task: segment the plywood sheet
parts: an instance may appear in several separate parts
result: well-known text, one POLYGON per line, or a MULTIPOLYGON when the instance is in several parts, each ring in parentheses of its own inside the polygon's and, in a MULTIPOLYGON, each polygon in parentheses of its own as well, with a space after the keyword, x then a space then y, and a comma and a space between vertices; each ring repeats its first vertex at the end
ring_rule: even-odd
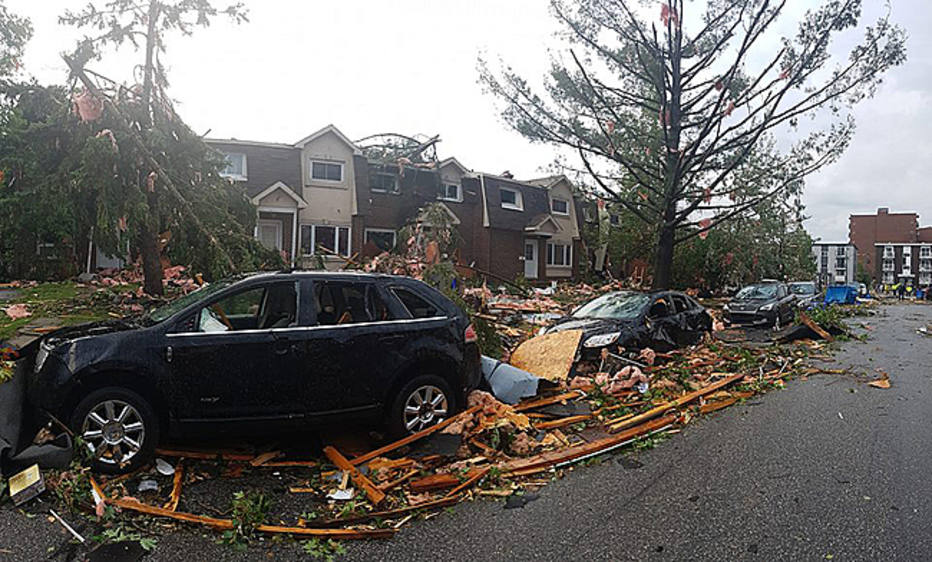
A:
POLYGON ((572 367, 583 331, 579 330, 566 330, 532 338, 524 342, 512 353, 510 363, 514 366, 550 381, 561 381, 567 378, 572 367))

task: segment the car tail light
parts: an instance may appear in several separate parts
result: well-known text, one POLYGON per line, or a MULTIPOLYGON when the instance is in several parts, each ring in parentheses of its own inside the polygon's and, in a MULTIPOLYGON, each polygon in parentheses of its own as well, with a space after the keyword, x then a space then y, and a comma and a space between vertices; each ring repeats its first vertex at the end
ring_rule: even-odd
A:
POLYGON ((476 332, 472 324, 469 324, 465 330, 464 334, 464 338, 466 343, 475 343, 479 340, 476 332))

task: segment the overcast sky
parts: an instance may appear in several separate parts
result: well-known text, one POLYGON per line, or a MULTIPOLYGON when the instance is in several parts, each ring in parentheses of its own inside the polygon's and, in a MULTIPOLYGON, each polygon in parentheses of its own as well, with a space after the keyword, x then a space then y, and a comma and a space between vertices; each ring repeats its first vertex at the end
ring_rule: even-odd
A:
MULTIPOLYGON (((190 37, 170 36, 168 54, 164 58, 179 111, 196 132, 211 131, 209 136, 292 143, 331 122, 353 139, 380 132, 441 135, 440 157, 456 156, 466 167, 494 173, 510 170, 519 178, 539 177, 554 158, 553 148, 530 144, 502 123, 495 102, 478 84, 476 65, 480 53, 492 60, 503 59, 534 79, 548 70, 547 48, 560 46, 553 36, 557 30, 544 0, 245 0, 251 21, 238 27, 223 19, 190 37)), ((810 220, 805 224, 813 236, 828 241, 847 240, 848 215, 887 206, 896 211, 918 211, 922 224, 932 224, 932 198, 926 181, 932 176, 932 139, 926 130, 932 122, 930 44, 932 9, 929 0, 893 0, 893 19, 909 32, 907 64, 892 71, 876 97, 856 107, 858 129, 854 142, 841 161, 808 180, 804 200, 810 220)), ((68 75, 58 53, 71 49, 79 34, 56 23, 63 10, 86 3, 78 0, 6 0, 9 9, 32 20, 35 31, 24 62, 25 70, 44 83, 61 83, 68 75)), ((132 82, 132 67, 140 58, 130 48, 91 67, 119 81, 132 82)), ((881 0, 864 0, 877 11, 881 0)), ((791 0, 796 10, 810 2, 791 0)))

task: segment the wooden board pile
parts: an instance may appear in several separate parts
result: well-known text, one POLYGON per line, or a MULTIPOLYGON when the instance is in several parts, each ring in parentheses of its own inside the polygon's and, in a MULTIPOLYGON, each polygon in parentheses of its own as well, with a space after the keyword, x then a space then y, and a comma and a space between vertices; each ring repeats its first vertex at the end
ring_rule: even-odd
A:
POLYGON ((300 502, 302 515, 280 516, 277 524, 258 524, 255 532, 344 539, 386 538, 419 513, 430 512, 479 496, 510 496, 527 485, 528 479, 541 473, 556 475, 576 462, 605 454, 685 425, 699 415, 709 413, 783 384, 785 378, 804 372, 805 347, 754 350, 708 345, 656 357, 660 360, 645 370, 651 386, 645 394, 632 389, 609 393, 597 375, 574 379, 574 390, 567 383, 548 394, 509 407, 483 391, 472 392, 465 411, 437 425, 396 442, 354 456, 336 440, 323 448, 323 455, 316 458, 285 458, 277 451, 247 454, 237 452, 160 450, 161 456, 178 458, 170 495, 143 500, 132 496, 127 476, 102 481, 96 491, 98 504, 228 531, 235 523, 231 518, 193 514, 198 502, 185 503, 184 489, 196 486, 204 479, 259 472, 287 473, 293 483, 284 494, 300 502), (226 470, 204 470, 203 464, 216 463, 226 470))

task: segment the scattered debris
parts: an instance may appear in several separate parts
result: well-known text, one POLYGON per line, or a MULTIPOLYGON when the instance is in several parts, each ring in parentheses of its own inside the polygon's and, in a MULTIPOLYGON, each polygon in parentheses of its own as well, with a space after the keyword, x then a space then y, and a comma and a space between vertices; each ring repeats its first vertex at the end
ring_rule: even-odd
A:
POLYGON ((86 539, 82 536, 57 513, 52 509, 50 509, 49 512, 53 517, 56 520, 72 535, 82 544, 86 543, 86 539))
POLYGON ((517 368, 522 369, 549 381, 561 381, 566 380, 573 366, 583 332, 579 330, 566 330, 550 334, 546 334, 530 339, 523 343, 511 354, 510 363, 517 368))
POLYGON ((34 464, 26 469, 18 473, 9 479, 9 493, 14 505, 19 506, 36 497, 46 490, 45 482, 37 464, 34 464))
POLYGON ((881 377, 872 381, 868 382, 868 386, 881 389, 887 389, 891 388, 891 384, 889 374, 885 372, 881 372, 881 377))

